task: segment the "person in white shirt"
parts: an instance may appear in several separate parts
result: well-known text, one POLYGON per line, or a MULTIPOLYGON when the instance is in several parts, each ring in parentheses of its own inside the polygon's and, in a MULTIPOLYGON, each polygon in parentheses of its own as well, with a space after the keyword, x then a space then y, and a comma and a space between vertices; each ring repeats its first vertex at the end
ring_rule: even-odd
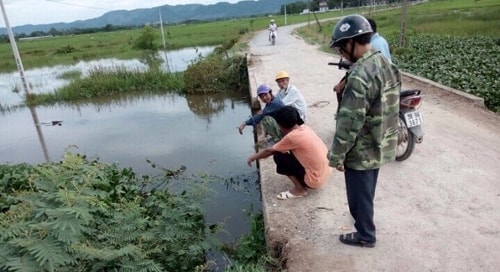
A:
MULTIPOLYGON (((303 96, 299 90, 294 86, 289 83, 289 77, 286 71, 279 71, 276 76, 276 82, 280 89, 275 96, 286 106, 290 106, 296 109, 299 115, 298 117, 300 122, 304 123, 306 119, 306 115, 307 105, 305 100, 303 96)), ((266 126, 268 131, 276 130, 280 131, 280 127, 277 122, 272 118, 268 118, 266 126)), ((271 145, 279 141, 284 135, 279 135, 279 137, 274 137, 266 139, 268 145, 271 145)), ((275 135, 268 134, 265 136, 273 136, 275 135)))
POLYGON ((295 86, 290 84, 290 79, 288 73, 284 71, 279 71, 277 74, 275 79, 280 89, 276 95, 283 101, 284 105, 290 105, 294 107, 299 111, 300 117, 303 121, 306 121, 307 104, 303 96, 299 90, 295 86))
POLYGON ((278 26, 276 24, 274 19, 272 19, 271 18, 270 23, 268 27, 269 33, 269 41, 271 41, 271 35, 274 31, 275 37, 276 39, 277 37, 277 32, 278 26))

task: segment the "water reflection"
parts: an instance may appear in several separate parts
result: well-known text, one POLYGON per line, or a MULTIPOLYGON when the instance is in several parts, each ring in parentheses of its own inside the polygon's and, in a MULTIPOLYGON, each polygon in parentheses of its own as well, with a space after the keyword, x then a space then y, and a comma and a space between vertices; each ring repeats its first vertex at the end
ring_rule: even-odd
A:
POLYGON ((224 110, 225 106, 224 99, 219 95, 186 95, 187 104, 191 111, 196 114, 200 117, 205 119, 210 123, 210 117, 215 114, 224 110))

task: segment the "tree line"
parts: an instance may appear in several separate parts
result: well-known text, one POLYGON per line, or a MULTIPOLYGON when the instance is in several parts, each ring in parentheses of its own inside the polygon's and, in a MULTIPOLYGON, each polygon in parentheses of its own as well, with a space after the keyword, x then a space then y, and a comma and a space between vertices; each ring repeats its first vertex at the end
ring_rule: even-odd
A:
MULTIPOLYGON (((316 12, 320 10, 320 2, 326 2, 328 9, 353 8, 374 5, 372 6, 385 5, 391 5, 396 4, 402 2, 402 0, 325 0, 311 0, 307 1, 299 1, 287 4, 286 5, 286 14, 298 14, 302 12, 307 9, 311 12, 316 12)), ((285 5, 281 5, 280 14, 284 14, 285 9, 285 5)), ((418 2, 424 0, 408 0, 408 2, 418 2)))
MULTIPOLYGON (((16 34, 14 39, 18 40, 22 38, 34 37, 55 36, 75 35, 82 34, 88 34, 100 32, 109 32, 121 30, 126 30, 135 29, 140 26, 120 26, 108 24, 104 27, 86 28, 75 28, 59 30, 53 27, 48 31, 34 31, 29 34, 24 33, 16 34)), ((9 39, 8 35, 4 34, 0 36, 0 43, 8 43, 9 39)))

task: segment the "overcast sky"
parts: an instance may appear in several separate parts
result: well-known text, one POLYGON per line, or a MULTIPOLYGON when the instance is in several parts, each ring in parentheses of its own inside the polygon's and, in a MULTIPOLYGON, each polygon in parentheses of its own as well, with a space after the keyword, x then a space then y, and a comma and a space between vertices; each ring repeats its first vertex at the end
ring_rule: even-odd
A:
MULTIPOLYGON (((130 10, 140 8, 149 8, 164 5, 175 5, 197 3, 206 5, 221 2, 235 3, 242 0, 0 0, 3 1, 9 23, 11 27, 28 24, 43 24, 63 22, 70 22, 98 17, 109 11, 118 10, 130 10)), ((0 15, 0 27, 5 27, 5 21, 1 12, 0 15)))

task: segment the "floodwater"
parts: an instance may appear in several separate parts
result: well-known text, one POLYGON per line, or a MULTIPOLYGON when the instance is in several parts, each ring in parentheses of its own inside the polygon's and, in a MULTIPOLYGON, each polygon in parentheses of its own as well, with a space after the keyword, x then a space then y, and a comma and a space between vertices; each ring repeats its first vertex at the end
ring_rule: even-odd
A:
MULTIPOLYGON (((254 211, 260 211, 261 207, 257 168, 246 165, 246 158, 254 151, 254 135, 251 127, 246 128, 243 135, 239 134, 236 127, 251 114, 249 94, 230 91, 216 95, 182 95, 174 94, 114 97, 113 99, 100 99, 77 105, 38 107, 31 112, 29 108, 18 108, 14 110, 1 112, 0 163, 14 164, 24 162, 35 164, 60 160, 65 150, 86 155, 91 158, 97 158, 102 162, 116 162, 121 167, 131 167, 138 174, 158 174, 146 160, 168 169, 175 170, 182 166, 186 167, 188 173, 201 173, 223 177, 225 182, 213 185, 213 192, 205 205, 205 214, 209 223, 222 222, 227 233, 221 234, 220 239, 230 243, 240 236, 249 232, 249 219, 245 210, 253 206, 254 211), (38 117, 37 126, 32 116, 33 112, 38 117)), ((70 67, 60 67, 29 70, 26 74, 34 93, 50 91, 65 84, 63 80, 57 79, 57 75, 66 71, 81 69, 83 75, 90 65, 110 65, 117 60, 110 61, 102 60, 88 65, 80 64, 70 67)), ((15 105, 20 95, 12 92, 12 86, 20 83, 18 73, 0 75, 0 102, 4 106, 15 105)), ((196 58, 200 50, 191 49, 191 55, 185 53, 178 55, 169 52, 169 62, 173 70, 183 70, 192 58, 196 58)), ((143 65, 137 61, 120 61, 120 65, 143 65)))

